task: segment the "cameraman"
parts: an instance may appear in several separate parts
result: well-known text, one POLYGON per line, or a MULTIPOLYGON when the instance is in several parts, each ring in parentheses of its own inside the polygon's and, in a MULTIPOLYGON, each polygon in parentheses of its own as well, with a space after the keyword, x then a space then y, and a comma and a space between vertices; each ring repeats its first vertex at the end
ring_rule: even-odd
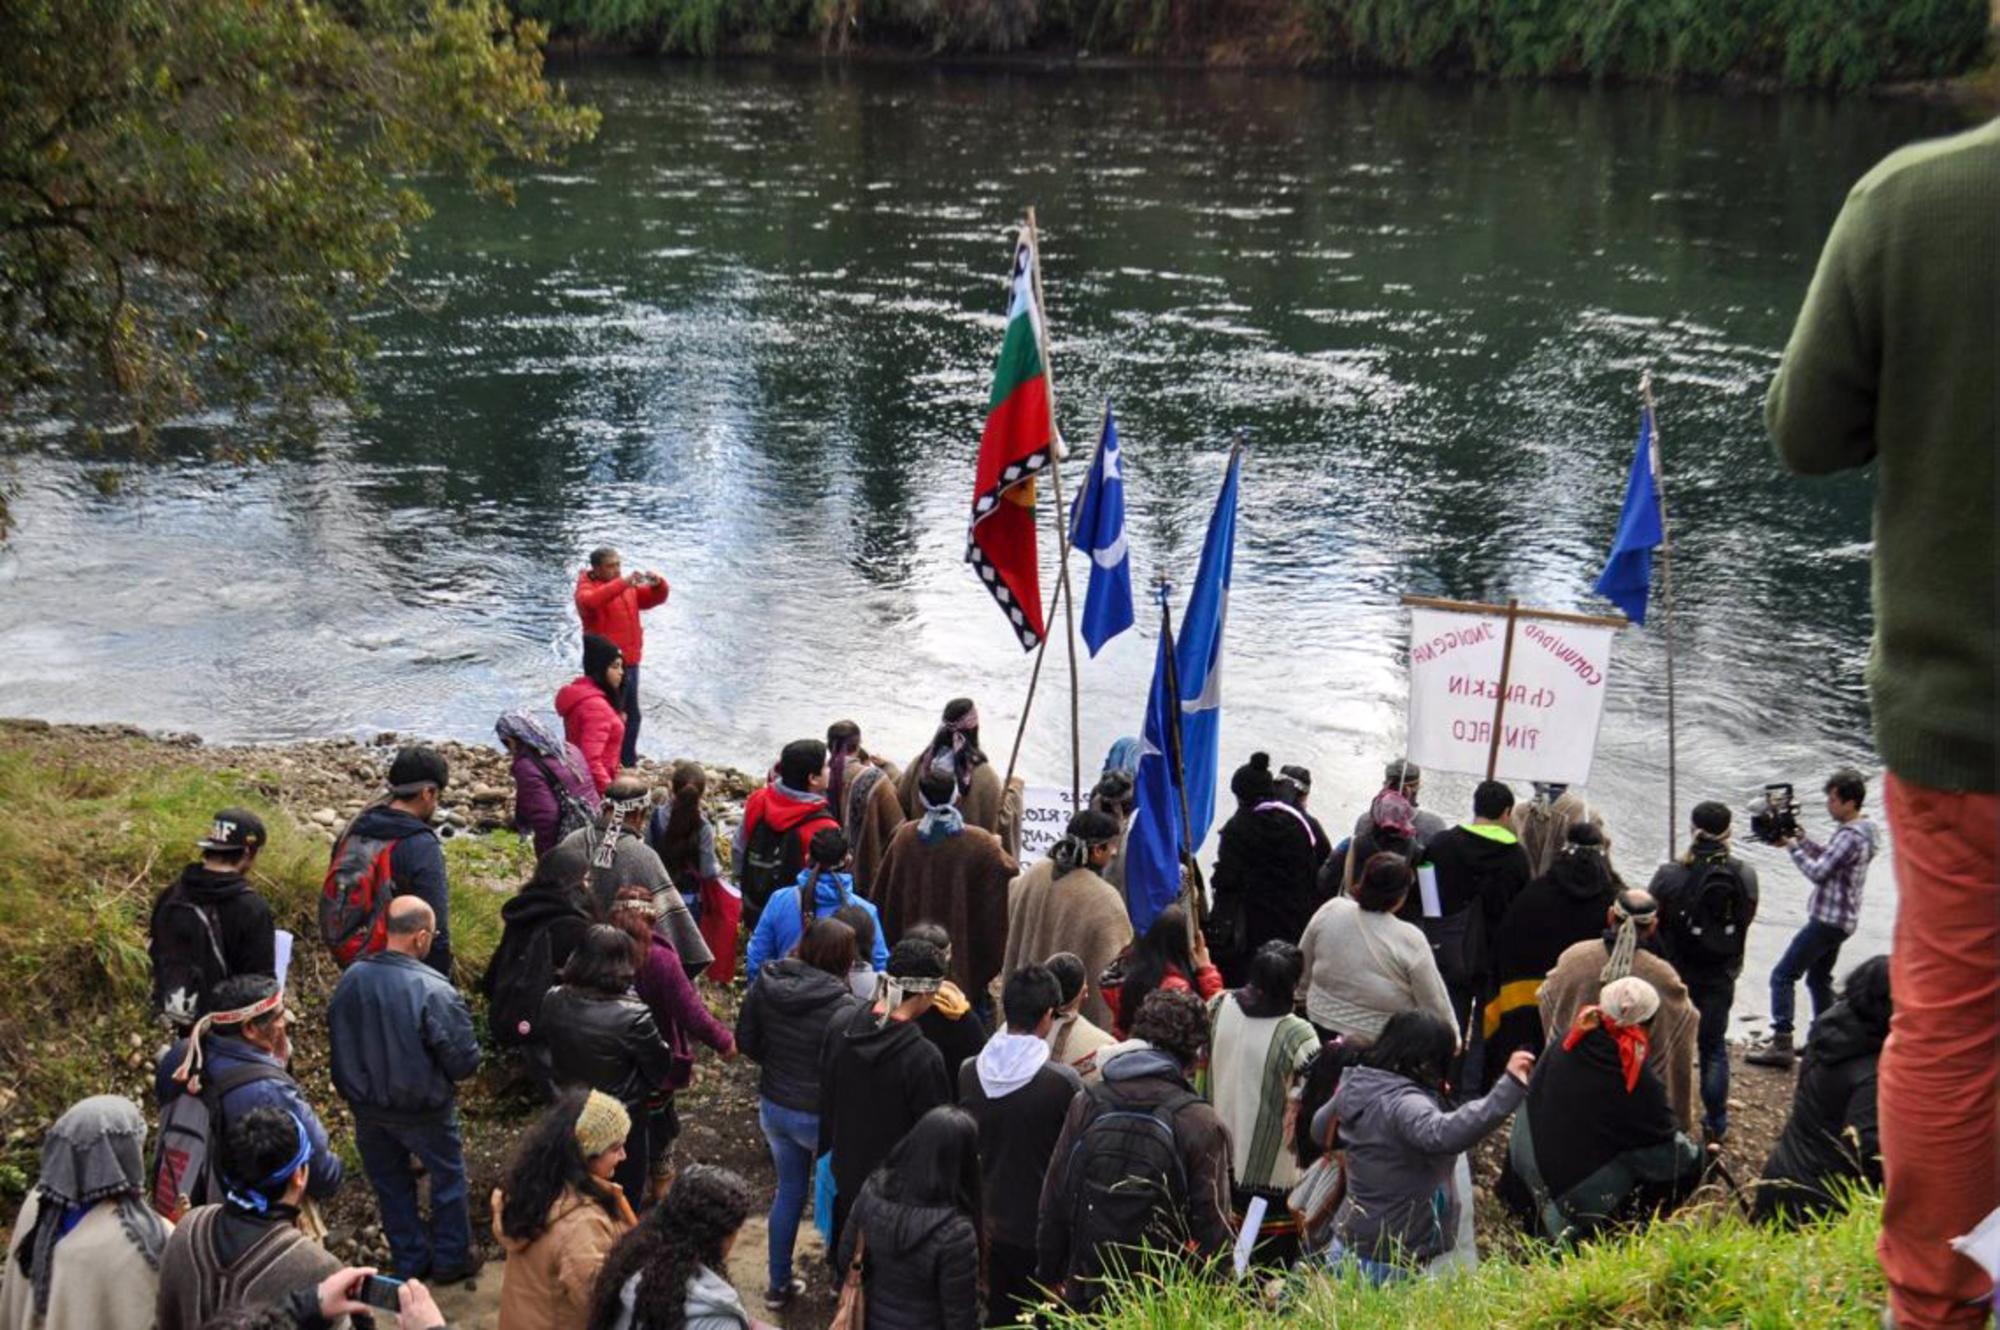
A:
POLYGON ((1813 887, 1808 903, 1808 918, 1772 972, 1770 1039, 1765 1046, 1747 1055, 1748 1063, 1789 1070, 1795 1062, 1793 1019, 1796 983, 1804 976, 1816 1019, 1834 1000, 1833 972, 1841 946, 1857 927, 1867 871, 1879 845, 1876 827, 1861 815, 1866 786, 1860 773, 1850 768, 1837 771, 1824 786, 1827 811, 1837 824, 1825 847, 1798 833, 1779 841, 1813 887))

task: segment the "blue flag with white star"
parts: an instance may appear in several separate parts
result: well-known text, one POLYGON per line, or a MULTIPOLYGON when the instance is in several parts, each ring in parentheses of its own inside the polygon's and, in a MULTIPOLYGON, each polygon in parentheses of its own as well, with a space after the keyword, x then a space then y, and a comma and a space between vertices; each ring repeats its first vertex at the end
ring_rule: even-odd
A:
POLYGON ((1072 511, 1071 544, 1076 551, 1090 556, 1091 565, 1082 614, 1081 633, 1093 658, 1109 639, 1134 625, 1134 616, 1128 543, 1126 539, 1121 452, 1112 408, 1107 401, 1101 440, 1086 478, 1083 492, 1072 511))

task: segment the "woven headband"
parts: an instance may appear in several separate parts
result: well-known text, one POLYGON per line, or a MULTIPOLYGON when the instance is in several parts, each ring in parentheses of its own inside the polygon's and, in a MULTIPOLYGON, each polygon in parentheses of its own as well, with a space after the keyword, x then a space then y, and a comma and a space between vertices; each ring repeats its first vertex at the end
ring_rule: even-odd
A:
POLYGON ((203 1038, 212 1026, 240 1026, 250 1023, 267 1014, 282 1009, 284 1002, 284 990, 278 989, 266 997, 241 1008, 205 1014, 195 1024, 188 1036, 184 1055, 172 1079, 186 1084, 190 1092, 199 1092, 199 1075, 203 1058, 202 1048, 203 1038))

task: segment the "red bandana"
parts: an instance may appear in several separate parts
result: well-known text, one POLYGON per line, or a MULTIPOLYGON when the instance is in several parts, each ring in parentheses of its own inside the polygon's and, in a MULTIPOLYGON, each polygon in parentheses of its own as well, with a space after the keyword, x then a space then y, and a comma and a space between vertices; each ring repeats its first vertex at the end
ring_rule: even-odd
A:
POLYGON ((1579 1012, 1562 1045, 1565 1051, 1570 1051, 1592 1029, 1601 1028, 1611 1037, 1617 1046, 1627 1094, 1634 1090, 1649 1049, 1649 1038, 1642 1027, 1621 1025, 1596 1006, 1587 1006, 1579 1012))

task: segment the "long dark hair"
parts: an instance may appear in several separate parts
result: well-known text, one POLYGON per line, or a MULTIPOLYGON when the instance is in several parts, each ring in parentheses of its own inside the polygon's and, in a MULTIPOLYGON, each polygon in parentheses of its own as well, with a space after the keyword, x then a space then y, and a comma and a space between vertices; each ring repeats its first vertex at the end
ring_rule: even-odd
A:
POLYGON ((688 760, 675 762, 670 775, 670 802, 667 818, 656 850, 676 885, 685 891, 691 889, 693 878, 698 869, 699 837, 702 824, 701 802, 706 789, 706 772, 699 762, 688 760))
POLYGON ((915 1207, 950 1207, 965 1215, 973 1224, 976 1235, 982 1235, 982 1186, 976 1121, 963 1110, 946 1104, 929 1110, 895 1146, 870 1179, 881 1199, 915 1207))
POLYGON ((1177 969, 1192 983, 1195 973, 1188 933, 1188 917, 1185 907, 1175 904, 1162 911, 1136 943, 1119 992, 1118 1009, 1127 1028, 1136 1017, 1146 997, 1159 988, 1172 968, 1177 969))
POLYGON ((827 801, 834 818, 844 825, 846 820, 847 770, 848 758, 861 755, 861 732, 858 723, 851 720, 840 720, 829 726, 826 736, 828 755, 828 772, 827 801))
POLYGON ((849 846, 845 833, 838 826, 827 826, 815 833, 809 843, 809 868, 797 894, 802 928, 809 928, 817 916, 817 888, 822 876, 834 876, 838 899, 836 909, 849 903, 850 899, 846 884, 838 877, 848 858, 849 846))
POLYGON ((635 975, 632 940, 625 930, 614 924, 598 922, 585 930, 561 973, 562 984, 605 996, 620 996, 631 986, 635 975))
POLYGON ((566 1189, 572 1189, 603 1207, 614 1219, 619 1216, 618 1199, 611 1188, 591 1175, 574 1131, 589 1092, 586 1088, 566 1091, 521 1136, 502 1180, 501 1232, 508 1238, 525 1243, 534 1241, 547 1229, 551 1211, 566 1189))
POLYGON ((1391 1016, 1374 1044, 1362 1057, 1365 1065, 1404 1077, 1433 1092, 1443 1092, 1449 1067, 1457 1046, 1457 1036, 1450 1024, 1427 1012, 1406 1009, 1391 1016))
POLYGON ((1294 1014, 1296 1002, 1296 991, 1303 974, 1303 956, 1299 947, 1281 939, 1273 939, 1263 944, 1251 959, 1247 985, 1237 991, 1236 1000, 1245 1015, 1254 1018, 1273 1018, 1294 1014))
POLYGON ((942 714, 942 720, 923 759, 926 766, 942 757, 951 756, 955 777, 961 793, 968 789, 974 770, 989 761, 979 744, 979 729, 976 725, 963 732, 963 747, 954 751, 954 736, 962 732, 956 730, 955 725, 975 709, 973 700, 967 698, 957 698, 947 703, 942 714))
POLYGON ((681 1170, 667 1195, 639 1226, 621 1238, 604 1259, 595 1284, 587 1330, 608 1330, 620 1321, 622 1288, 633 1275, 638 1274, 631 1324, 644 1330, 680 1330, 685 1324, 687 1289, 700 1266, 722 1272, 724 1244, 745 1224, 754 1204, 753 1191, 739 1175, 720 1167, 694 1163, 681 1170))

